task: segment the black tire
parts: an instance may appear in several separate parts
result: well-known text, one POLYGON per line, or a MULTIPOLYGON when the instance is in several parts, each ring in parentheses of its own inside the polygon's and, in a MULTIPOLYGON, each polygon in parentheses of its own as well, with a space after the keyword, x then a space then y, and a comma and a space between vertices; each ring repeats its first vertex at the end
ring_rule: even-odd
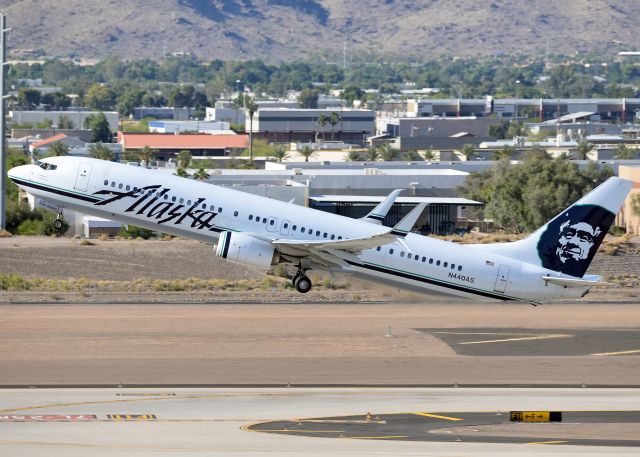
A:
POLYGON ((62 228, 63 224, 62 220, 58 219, 55 219, 53 222, 53 226, 56 231, 60 231, 62 228))
POLYGON ((310 291, 312 287, 312 283, 308 277, 304 275, 299 275, 301 276, 298 276, 294 283, 294 286, 296 290, 300 293, 306 293, 310 291))

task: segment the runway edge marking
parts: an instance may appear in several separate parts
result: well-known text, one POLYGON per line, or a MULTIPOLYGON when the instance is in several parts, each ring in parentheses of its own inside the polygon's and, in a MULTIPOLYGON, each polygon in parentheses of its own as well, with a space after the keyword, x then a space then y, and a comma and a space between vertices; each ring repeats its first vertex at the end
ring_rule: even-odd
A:
POLYGON ((423 412, 413 412, 415 413, 410 413, 412 414, 427 417, 452 421, 461 421, 465 419, 453 417, 434 414, 423 412))

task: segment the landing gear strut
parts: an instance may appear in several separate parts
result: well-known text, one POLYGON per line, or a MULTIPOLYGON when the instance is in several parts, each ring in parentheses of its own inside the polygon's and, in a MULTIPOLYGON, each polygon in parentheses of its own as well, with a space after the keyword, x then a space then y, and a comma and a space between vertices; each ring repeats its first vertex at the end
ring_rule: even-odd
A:
POLYGON ((293 285, 299 293, 306 293, 310 291, 312 287, 311 280, 306 276, 305 271, 299 263, 298 269, 292 280, 293 285))

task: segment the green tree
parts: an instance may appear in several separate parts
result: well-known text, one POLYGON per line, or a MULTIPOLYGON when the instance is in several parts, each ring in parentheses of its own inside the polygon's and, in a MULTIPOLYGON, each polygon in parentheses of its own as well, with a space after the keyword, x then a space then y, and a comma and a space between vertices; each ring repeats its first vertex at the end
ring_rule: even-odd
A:
POLYGON ((409 161, 417 161, 422 160, 422 157, 417 151, 413 150, 409 150, 404 153, 404 160, 409 161))
POLYGON ((437 160, 437 156, 435 152, 433 150, 429 149, 423 153, 423 157, 425 161, 429 161, 429 162, 437 160))
POLYGON ((68 116, 62 115, 58 117, 58 122, 57 124, 59 129, 74 129, 75 127, 73 122, 68 116))
POLYGON ((595 149, 594 145, 585 140, 579 140, 574 151, 574 157, 578 160, 583 160, 587 159, 588 154, 595 149))
POLYGON ((255 114, 259 108, 257 104, 253 98, 248 98, 246 101, 246 109, 249 116, 250 121, 249 136, 249 140, 250 164, 253 164, 253 119, 255 114))
POLYGON ((190 176, 184 168, 177 168, 176 172, 174 174, 177 176, 187 178, 190 176))
POLYGON ((634 193, 630 198, 630 208, 632 213, 637 219, 637 223, 635 229, 635 233, 636 235, 640 234, 639 228, 640 226, 640 193, 634 193))
POLYGON ((209 179, 210 176, 204 168, 199 168, 194 172, 193 177, 194 179, 203 181, 209 179))
POLYGON ((325 135, 324 128, 329 122, 329 117, 323 113, 321 114, 320 114, 317 120, 317 124, 319 125, 323 143, 325 142, 325 135))
POLYGON ((52 128, 53 124, 53 123, 52 119, 48 118, 46 118, 36 124, 36 128, 39 129, 48 129, 52 128))
POLYGON ((364 91, 356 86, 352 85, 345 87, 341 94, 341 98, 345 100, 348 106, 352 107, 355 100, 361 100, 364 95, 364 91))
POLYGON ((67 108, 71 105, 71 101, 70 97, 66 94, 59 92, 55 92, 53 93, 43 94, 41 98, 41 103, 48 106, 54 110, 62 110, 67 108))
POLYGON ((85 127, 92 131, 92 142, 99 142, 108 143, 112 142, 113 135, 110 129, 109 124, 103 112, 96 113, 98 114, 88 116, 85 121, 85 127))
POLYGON ((275 147, 271 154, 273 158, 275 158, 277 162, 281 163, 282 161, 288 159, 289 155, 285 147, 281 146, 276 146, 278 147, 275 147))
POLYGON ((113 151, 102 143, 98 142, 88 147, 87 151, 90 157, 102 160, 112 161, 114 157, 113 151))
POLYGON ((60 141, 56 141, 48 147, 47 152, 47 156, 64 156, 68 155, 70 150, 69 146, 65 144, 60 141))
POLYGON ((380 156, 383 161, 395 161, 399 154, 399 150, 395 148, 389 144, 384 144, 379 147, 380 156))
POLYGON ((332 112, 329 117, 329 123, 331 124, 332 132, 332 141, 336 140, 335 139, 335 129, 336 125, 340 122, 342 118, 341 117, 337 112, 332 112))
POLYGON ((123 116, 129 116, 133 114, 135 108, 141 106, 142 102, 145 92, 137 88, 129 88, 119 95, 117 99, 117 108, 119 113, 123 116))
POLYGON ((93 84, 87 91, 84 97, 84 102, 89 108, 100 111, 107 111, 114 108, 116 97, 115 93, 109 88, 100 84, 93 84))
POLYGON ((298 96, 297 103, 299 108, 308 109, 318 109, 318 103, 319 95, 318 91, 311 89, 306 88, 302 90, 298 96))
POLYGON ((153 158, 154 152, 149 146, 144 146, 138 153, 138 157, 141 163, 145 166, 149 166, 153 158))
POLYGON ((476 147, 472 144, 465 144, 459 149, 460 153, 464 156, 467 161, 471 160, 471 158, 475 152, 476 147))
POLYGON ((363 160, 361 155, 359 151, 354 150, 350 150, 345 157, 345 160, 351 162, 356 162, 361 161, 363 160))
POLYGON ((380 158, 380 151, 378 147, 368 147, 366 151, 366 159, 373 162, 379 160, 380 158))
POLYGON ((190 151, 186 150, 182 150, 178 153, 176 163, 177 161, 177 167, 180 168, 186 169, 190 166, 192 159, 192 155, 190 151))
POLYGON ((23 107, 28 110, 32 110, 40 104, 41 100, 41 92, 35 89, 29 88, 20 88, 18 91, 18 103, 23 107))
POLYGON ((298 154, 305 158, 305 162, 308 162, 310 157, 314 155, 317 152, 309 146, 305 145, 306 146, 302 146, 298 151, 298 154))
POLYGON ((497 150, 493 151, 492 152, 492 159, 495 160, 500 160, 506 158, 510 158, 516 153, 516 149, 513 146, 505 145, 503 147, 497 150))
POLYGON ((623 160, 627 160, 632 159, 634 158, 636 154, 636 150, 631 149, 627 145, 623 144, 619 144, 616 148, 615 153, 615 158, 623 160))

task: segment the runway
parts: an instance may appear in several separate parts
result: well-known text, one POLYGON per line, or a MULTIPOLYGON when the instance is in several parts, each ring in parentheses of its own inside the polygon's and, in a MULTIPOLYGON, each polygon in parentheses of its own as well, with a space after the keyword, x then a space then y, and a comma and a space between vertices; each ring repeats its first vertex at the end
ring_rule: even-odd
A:
MULTIPOLYGON (((382 415, 422 411, 445 411, 449 413, 523 410, 640 411, 640 397, 635 389, 469 389, 465 388, 433 389, 392 388, 308 389, 287 388, 269 389, 124 389, 4 389, 0 391, 0 456, 107 456, 116 453, 134 457, 155 455, 172 456, 204 455, 211 456, 305 455, 310 456, 342 455, 357 456, 386 455, 409 456, 479 456, 512 455, 534 452, 533 444, 450 442, 397 441, 393 439, 330 439, 311 436, 249 432, 253 424, 270 421, 317 417, 363 415, 370 411, 382 415)), ((535 456, 568 455, 638 455, 638 447, 583 446, 546 444, 535 447, 535 456)))

